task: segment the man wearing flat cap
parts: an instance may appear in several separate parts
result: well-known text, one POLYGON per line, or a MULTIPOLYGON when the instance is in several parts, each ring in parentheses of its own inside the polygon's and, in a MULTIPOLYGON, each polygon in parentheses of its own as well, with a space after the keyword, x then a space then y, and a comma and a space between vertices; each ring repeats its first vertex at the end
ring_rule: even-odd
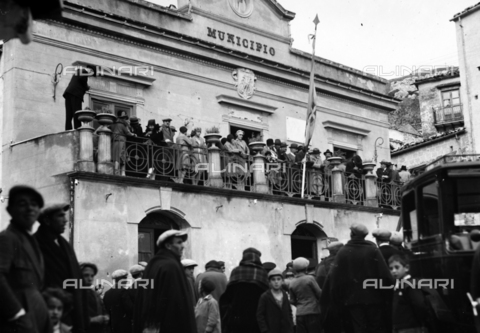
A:
POLYGON ((142 333, 144 330, 154 332, 158 330, 163 333, 196 333, 196 325, 194 311, 194 307, 190 293, 184 269, 180 261, 188 237, 186 231, 170 230, 161 234, 157 241, 157 245, 160 249, 149 262, 144 272, 143 279, 152 282, 138 289, 134 318, 134 333, 142 333))
MULTIPOLYGON (((383 311, 388 305, 391 290, 369 287, 364 284, 372 279, 381 282, 383 286, 390 286, 394 284, 388 267, 384 260, 382 255, 375 244, 365 239, 369 232, 364 224, 354 223, 350 228, 350 241, 339 250, 325 282, 322 297, 322 304, 334 309, 333 313, 342 313, 346 311, 350 316, 355 332, 382 333, 386 332, 382 316, 383 311)), ((331 309, 327 307, 325 320, 329 321, 328 314, 331 309)))
POLYGON ((40 292, 44 284, 44 261, 38 243, 32 235, 32 226, 36 222, 44 203, 42 196, 33 188, 26 186, 15 186, 10 189, 7 210, 11 218, 9 226, 0 233, 0 332, 5 333, 33 332, 38 333, 47 333, 51 331, 48 309, 40 292))
POLYGON ((385 229, 375 229, 372 233, 373 236, 376 240, 379 249, 387 264, 388 266, 388 261, 391 256, 394 255, 399 254, 399 251, 389 244, 392 233, 389 231, 385 229))
POLYGON ((338 241, 335 241, 330 243, 327 247, 329 251, 329 256, 325 258, 317 265, 315 273, 317 283, 322 289, 323 287, 327 276, 338 252, 343 246, 344 244, 338 241))
POLYGON ((211 294, 213 298, 219 302, 221 296, 225 291, 228 283, 227 278, 221 268, 221 264, 214 260, 210 260, 205 266, 206 272, 199 274, 196 278, 195 285, 195 289, 198 290, 202 280, 207 278, 215 284, 215 290, 211 294))
POLYGON ((199 298, 198 289, 195 288, 195 280, 194 273, 195 267, 199 266, 198 265, 194 260, 190 259, 184 259, 181 261, 183 268, 184 266, 185 274, 186 276, 190 294, 192 298, 192 304, 195 306, 199 298))
POLYGON ((162 141, 164 142, 166 146, 172 146, 174 143, 174 135, 175 135, 170 125, 172 120, 171 118, 166 118, 161 120, 163 123, 160 128, 159 133, 162 137, 162 141))
POLYGON ((144 266, 137 264, 131 267, 129 271, 133 279, 133 283, 131 285, 127 290, 129 296, 132 303, 133 304, 135 304, 139 283, 142 279, 145 268, 144 266))
POLYGON ((78 288, 78 283, 82 282, 82 275, 78 261, 72 246, 62 235, 65 231, 68 222, 67 215, 70 209, 70 204, 54 204, 48 206, 43 209, 39 217, 40 226, 34 236, 38 243, 44 258, 45 266, 45 287, 58 288, 63 289, 71 294, 73 298, 73 310, 64 319, 64 323, 72 327, 73 332, 87 332, 89 321, 87 303, 87 295, 84 289, 78 288))
POLYGON ((127 289, 128 283, 128 271, 119 268, 118 270, 114 271, 111 276, 114 281, 114 286, 106 292, 103 299, 106 310, 110 318, 110 327, 111 333, 131 333, 132 329, 132 321, 134 306, 127 289))

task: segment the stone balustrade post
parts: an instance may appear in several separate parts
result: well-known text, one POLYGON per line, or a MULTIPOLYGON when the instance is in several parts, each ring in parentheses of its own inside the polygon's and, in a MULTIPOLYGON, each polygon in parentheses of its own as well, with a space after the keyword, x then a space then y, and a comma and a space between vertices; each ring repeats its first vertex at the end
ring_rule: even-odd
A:
POLYGON ((269 193, 269 187, 265 173, 265 157, 258 153, 253 158, 253 175, 254 187, 254 191, 258 193, 265 193, 265 194, 269 193))
POLYGON ((97 131, 99 137, 98 144, 97 173, 104 174, 114 174, 114 167, 112 161, 112 131, 105 126, 104 126, 97 131))
POLYGON ((374 174, 370 173, 365 176, 365 188, 366 198, 365 205, 367 206, 374 207, 378 207, 377 190, 376 180, 376 176, 374 174))
POLYGON ((80 171, 95 172, 96 170, 94 161, 93 144, 93 135, 94 129, 87 124, 84 123, 83 126, 78 129, 79 132, 80 144, 79 160, 77 164, 79 172, 80 171))
POLYGON ((343 180, 344 174, 342 170, 336 167, 332 170, 332 180, 331 178, 332 186, 332 190, 333 202, 341 203, 345 203, 344 184, 343 180))
POLYGON ((213 144, 208 150, 208 176, 209 186, 217 188, 223 188, 224 184, 221 171, 222 169, 221 162, 220 149, 213 144))

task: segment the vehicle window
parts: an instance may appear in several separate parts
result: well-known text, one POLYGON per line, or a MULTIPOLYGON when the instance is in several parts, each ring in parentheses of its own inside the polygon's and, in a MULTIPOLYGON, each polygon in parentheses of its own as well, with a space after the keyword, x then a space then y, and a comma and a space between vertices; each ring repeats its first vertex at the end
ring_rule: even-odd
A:
POLYGON ((438 187, 436 182, 424 186, 421 190, 422 200, 422 211, 423 215, 422 223, 420 226, 420 238, 423 238, 436 235, 440 233, 439 212, 439 202, 438 187))
POLYGON ((416 192, 412 191, 405 195, 402 200, 402 216, 405 239, 407 245, 409 242, 418 240, 418 229, 417 212, 415 200, 415 193, 416 192))
POLYGON ((456 194, 455 199, 456 201, 454 214, 455 222, 455 226, 459 226, 480 225, 480 179, 470 178, 459 178, 455 179, 456 189, 456 194))

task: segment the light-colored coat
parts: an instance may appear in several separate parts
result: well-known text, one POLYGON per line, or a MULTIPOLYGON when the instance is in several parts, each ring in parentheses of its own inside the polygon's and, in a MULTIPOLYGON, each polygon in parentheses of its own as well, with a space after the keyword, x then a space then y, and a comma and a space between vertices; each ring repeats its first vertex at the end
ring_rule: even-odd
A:
POLYGON ((220 313, 218 303, 211 295, 205 297, 200 299, 197 304, 195 310, 195 315, 198 333, 212 332, 213 333, 221 333, 221 328, 220 313))

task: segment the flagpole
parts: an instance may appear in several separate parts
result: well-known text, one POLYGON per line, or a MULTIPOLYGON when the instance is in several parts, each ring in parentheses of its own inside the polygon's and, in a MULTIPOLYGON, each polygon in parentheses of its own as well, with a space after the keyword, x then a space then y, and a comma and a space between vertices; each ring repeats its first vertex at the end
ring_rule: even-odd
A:
MULTIPOLYGON (((319 22, 318 15, 318 13, 313 21, 315 25, 315 32, 312 38, 313 40, 313 47, 312 56, 311 61, 312 59, 310 78, 310 85, 314 84, 314 74, 315 52, 315 47, 316 41, 317 27, 319 22)), ((302 162, 303 165, 302 180, 301 198, 304 198, 305 185, 306 169, 306 163, 308 156, 308 143, 310 142, 306 142, 306 146, 303 148, 307 150, 305 156, 302 162)), ((310 86, 309 90, 310 91, 311 87, 310 86)), ((310 96, 310 92, 309 92, 309 96, 310 96)), ((307 118, 307 122, 308 124, 308 120, 307 118)))

